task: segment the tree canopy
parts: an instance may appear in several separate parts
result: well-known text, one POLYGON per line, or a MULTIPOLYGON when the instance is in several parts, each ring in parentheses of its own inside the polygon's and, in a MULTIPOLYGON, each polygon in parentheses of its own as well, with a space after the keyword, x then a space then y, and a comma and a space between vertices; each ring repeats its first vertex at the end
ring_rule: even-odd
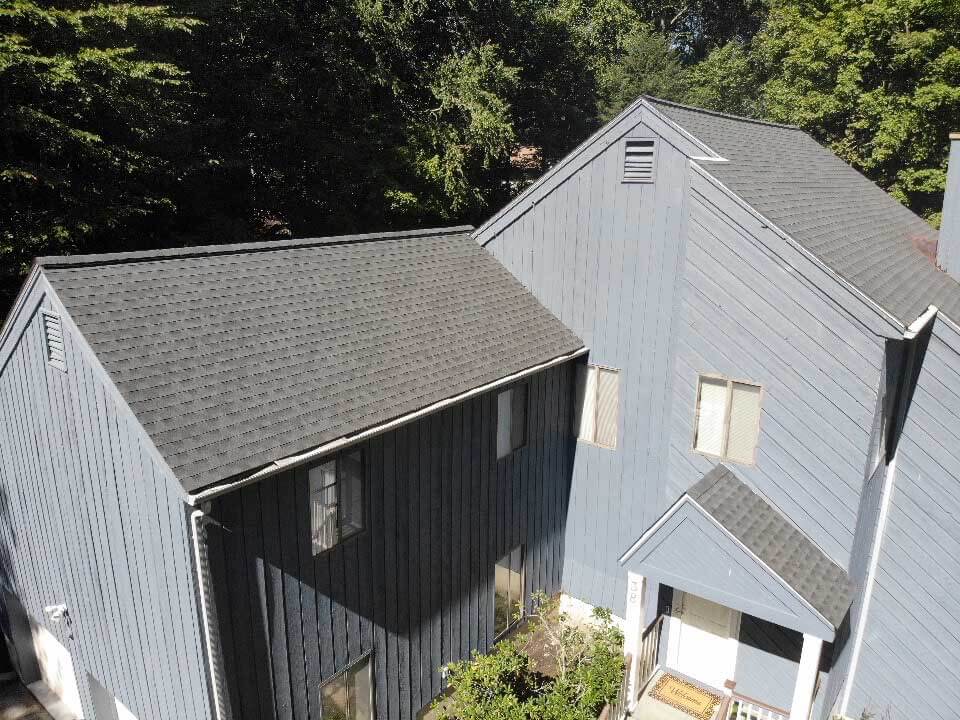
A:
POLYGON ((960 116, 960 8, 955 0, 752 0, 676 2, 663 0, 191 0, 172 6, 84 0, 0 0, 0 209, 0 305, 6 305, 36 254, 129 249, 480 221, 641 93, 726 111, 801 125, 909 206, 937 223, 950 123, 960 116))

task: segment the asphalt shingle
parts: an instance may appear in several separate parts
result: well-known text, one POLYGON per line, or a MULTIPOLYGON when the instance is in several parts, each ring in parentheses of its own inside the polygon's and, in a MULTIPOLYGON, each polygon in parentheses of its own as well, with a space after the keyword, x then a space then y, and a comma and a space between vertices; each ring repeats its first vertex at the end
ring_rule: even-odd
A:
POLYGON ((844 569, 835 563, 800 530, 766 500, 740 481, 730 469, 721 464, 716 466, 687 492, 689 496, 791 587, 836 628, 840 625, 851 602, 855 588, 844 569))
POLYGON ((470 227, 443 230, 351 236, 138 253, 38 259, 40 266, 90 345, 159 450, 189 492, 392 419, 581 348, 583 344, 469 236, 470 227))
POLYGON ((730 162, 726 163, 704 163, 705 170, 906 326, 933 304, 954 320, 960 320, 960 284, 939 269, 919 248, 935 248, 938 234, 932 227, 800 129, 729 116, 646 97, 654 107, 730 162))

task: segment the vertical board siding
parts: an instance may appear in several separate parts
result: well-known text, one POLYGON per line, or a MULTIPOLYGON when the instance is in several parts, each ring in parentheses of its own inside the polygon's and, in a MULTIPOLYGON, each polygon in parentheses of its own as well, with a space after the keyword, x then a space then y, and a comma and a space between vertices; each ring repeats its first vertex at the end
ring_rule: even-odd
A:
POLYGON ((848 715, 858 716, 863 710, 896 720, 920 717, 935 719, 955 718, 960 704, 960 687, 956 680, 956 668, 960 663, 960 536, 957 531, 960 503, 957 481, 960 476, 960 371, 957 360, 960 336, 938 319, 926 351, 900 441, 893 488, 861 654, 854 681, 848 715))
MULTIPOLYGON (((739 476, 756 488, 816 542, 829 556, 845 568, 851 558, 883 355, 882 341, 808 285, 800 272, 786 272, 781 261, 769 253, 747 215, 722 199, 704 179, 695 177, 690 206, 690 220, 677 335, 668 498, 677 498, 718 461, 692 451, 697 379, 704 372, 762 384, 763 392, 756 465, 729 464, 739 476)), ((794 263, 809 262, 795 252, 794 263)))
POLYGON ((617 449, 609 450, 580 442, 576 448, 566 541, 545 566, 563 574, 563 590, 592 604, 609 607, 623 616, 627 581, 616 560, 656 517, 661 509, 662 476, 667 466, 666 434, 669 425, 670 341, 678 273, 683 257, 683 225, 687 161, 680 151, 662 139, 657 152, 656 184, 622 183, 623 135, 655 136, 638 111, 618 123, 607 147, 553 189, 541 194, 516 220, 496 224, 496 233, 477 238, 549 308, 590 347, 590 362, 620 369, 620 402, 617 449))
POLYGON ((39 305, 55 308, 40 282, 27 302, 35 309, 0 374, 0 486, 4 495, 0 559, 5 589, 17 598, 28 616, 51 632, 71 654, 85 714, 92 718, 93 703, 88 673, 120 700, 141 720, 211 717, 195 587, 188 514, 179 484, 150 451, 144 432, 89 357, 66 319, 63 324, 67 372, 48 365, 44 350, 39 305), (42 608, 60 603, 67 607, 71 623, 50 623, 42 608))
POLYGON ((213 500, 207 532, 224 667, 235 719, 320 718, 319 685, 372 652, 378 719, 411 720, 441 689, 440 666, 490 648, 493 641, 493 570, 495 562, 517 544, 525 544, 526 602, 532 591, 558 592, 560 585, 560 557, 570 479, 572 364, 563 364, 527 378, 529 403, 527 445, 501 460, 496 460, 496 391, 487 393, 362 443, 368 496, 367 530, 314 558, 309 537, 308 478, 302 467, 213 500))

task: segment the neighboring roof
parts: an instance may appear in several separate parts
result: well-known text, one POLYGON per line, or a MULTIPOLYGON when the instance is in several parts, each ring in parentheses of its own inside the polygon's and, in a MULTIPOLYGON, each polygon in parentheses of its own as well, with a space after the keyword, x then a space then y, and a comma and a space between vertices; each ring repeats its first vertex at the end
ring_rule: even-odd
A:
POLYGON ((835 563, 802 532, 774 507, 737 478, 731 470, 721 464, 716 466, 686 493, 690 498, 788 584, 836 628, 840 623, 850 605, 855 589, 845 570, 835 563))
POLYGON ((190 248, 186 249, 37 259, 40 266, 73 319, 166 461, 189 492, 374 426, 583 348, 583 343, 540 304, 510 273, 469 237, 470 227, 190 248))
POLYGON ((954 320, 960 320, 960 284, 939 269, 918 248, 936 246, 937 232, 927 223, 798 128, 725 115, 648 97, 645 101, 726 159, 728 163, 703 163, 706 171, 906 326, 933 304, 954 320))

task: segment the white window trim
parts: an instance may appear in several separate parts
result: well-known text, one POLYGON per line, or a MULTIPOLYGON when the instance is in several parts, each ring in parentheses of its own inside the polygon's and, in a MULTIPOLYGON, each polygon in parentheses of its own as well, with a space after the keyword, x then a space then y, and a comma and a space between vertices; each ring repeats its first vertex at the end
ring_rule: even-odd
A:
MULTIPOLYGON (((577 442, 606 450, 616 450, 619 445, 620 429, 620 421, 622 405, 620 401, 620 381, 622 373, 621 369, 614 367, 601 364, 589 363, 585 363, 584 366, 589 373, 589 368, 596 368, 598 372, 598 379, 600 370, 604 370, 615 373, 617 377, 617 413, 615 425, 616 427, 616 437, 613 445, 607 445, 599 443, 592 439, 583 438, 580 433, 580 427, 576 427, 576 438, 577 442)), ((594 439, 596 436, 597 415, 599 406, 597 401, 599 397, 599 378, 594 387, 595 396, 593 404, 594 420, 593 424, 594 430, 594 439)))
POLYGON ((760 425, 763 413, 765 390, 763 385, 755 381, 729 377, 714 373, 698 373, 696 386, 693 430, 691 440, 691 451, 703 456, 718 460, 730 462, 749 467, 756 466, 760 435, 760 425), (754 445, 751 461, 745 462, 729 457, 726 453, 730 420, 730 410, 733 396, 732 389, 733 384, 747 385, 759 388, 758 404, 759 408, 756 427, 756 441, 754 445), (696 444, 700 413, 701 384, 704 379, 718 380, 726 382, 726 400, 723 419, 723 433, 721 445, 724 450, 724 454, 717 454, 706 452, 697 448, 696 444))

